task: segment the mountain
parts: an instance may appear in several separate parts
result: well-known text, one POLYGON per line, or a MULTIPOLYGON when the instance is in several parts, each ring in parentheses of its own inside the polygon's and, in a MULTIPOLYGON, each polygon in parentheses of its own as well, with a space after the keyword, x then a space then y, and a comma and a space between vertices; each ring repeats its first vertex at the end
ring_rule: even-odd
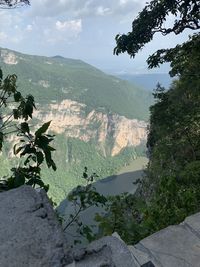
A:
POLYGON ((142 87, 151 91, 156 88, 157 83, 159 83, 166 88, 170 88, 169 87, 172 81, 172 78, 166 73, 155 73, 153 74, 124 74, 116 75, 121 79, 123 79, 128 81, 133 84, 136 84, 142 87))
MULTIPOLYGON (((119 169, 133 160, 139 155, 144 155, 146 138, 146 131, 148 116, 148 108, 152 101, 151 93, 143 89, 138 86, 134 86, 128 82, 104 73, 96 68, 80 60, 69 59, 59 56, 51 57, 47 57, 27 55, 6 49, 0 49, 0 65, 3 70, 4 74, 17 74, 19 90, 25 94, 33 94, 37 103, 37 109, 35 112, 35 123, 40 124, 47 121, 52 120, 51 127, 51 131, 56 134, 54 146, 56 147, 55 158, 58 168, 57 172, 53 173, 46 168, 43 170, 44 180, 50 184, 50 193, 55 201, 59 201, 76 185, 82 183, 81 177, 85 166, 92 172, 96 172, 102 178, 115 173, 119 169)), ((9 167, 9 163, 4 159, 4 163, 0 168, 0 174, 5 174, 9 167)))
POLYGON ((116 77, 106 74, 94 67, 80 60, 69 59, 58 56, 52 57, 46 57, 26 55, 6 49, 0 49, 0 64, 6 73, 15 73, 19 78, 19 87, 27 93, 32 93, 39 104, 49 104, 51 101, 59 103, 64 99, 70 99, 87 105, 87 113, 93 109, 102 109, 107 112, 113 112, 131 119, 136 118, 142 120, 148 120, 148 105, 151 100, 151 94, 148 94, 138 86, 133 86, 129 83, 116 77))

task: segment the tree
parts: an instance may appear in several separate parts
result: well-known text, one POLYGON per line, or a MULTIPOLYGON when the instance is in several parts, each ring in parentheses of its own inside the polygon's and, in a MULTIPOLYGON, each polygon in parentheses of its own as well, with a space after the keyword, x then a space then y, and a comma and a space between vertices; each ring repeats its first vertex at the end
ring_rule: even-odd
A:
MULTIPOLYGON (((146 174, 137 193, 146 202, 142 207, 136 203, 125 206, 129 199, 134 199, 133 196, 122 196, 116 200, 112 201, 108 213, 104 218, 97 217, 101 224, 102 231, 112 233, 111 225, 116 224, 118 233, 123 237, 126 242, 134 243, 142 238, 171 224, 177 224, 184 220, 185 217, 199 211, 200 203, 200 115, 200 33, 195 32, 186 42, 173 48, 161 49, 156 52, 147 59, 149 68, 157 67, 165 62, 169 62, 171 67, 170 76, 178 76, 167 91, 159 83, 154 93, 155 100, 155 104, 150 107, 150 121, 147 144, 149 151, 150 158, 146 174), (137 221, 134 216, 135 212, 138 215, 141 220, 137 221), (134 223, 132 227, 130 223, 134 223)), ((114 50, 114 54, 127 53, 134 58, 137 52, 153 39, 154 34, 159 32, 165 35, 172 33, 178 34, 182 32, 186 29, 196 30, 200 28, 200 18, 199 14, 200 6, 200 1, 190 0, 154 0, 149 3, 132 23, 132 32, 126 34, 116 36, 117 45, 114 50), (176 16, 173 25, 167 28, 162 25, 170 14, 176 16)))
POLYGON ((75 241, 74 239, 74 244, 79 243, 81 243, 81 239, 84 237, 90 242, 96 238, 96 234, 92 231, 93 225, 84 225, 81 220, 80 217, 81 214, 93 206, 100 207, 104 207, 107 201, 106 197, 98 193, 92 183, 98 176, 95 172, 90 175, 88 175, 88 171, 87 167, 84 168, 83 177, 86 182, 86 186, 78 186, 71 191, 67 198, 68 202, 69 200, 73 211, 74 212, 67 216, 67 220, 66 221, 64 217, 60 219, 64 222, 63 229, 66 233, 66 234, 70 234, 72 237, 76 237, 75 241), (71 227, 75 227, 76 229, 76 236, 71 235, 71 227))
POLYGON ((0 189, 5 190, 17 187, 24 184, 30 185, 34 187, 37 185, 47 190, 48 188, 43 182, 41 178, 41 166, 45 159, 48 167, 56 171, 56 166, 52 158, 51 152, 56 150, 49 145, 53 140, 54 136, 46 133, 50 124, 50 122, 45 123, 37 130, 33 133, 31 132, 29 123, 32 117, 35 106, 34 98, 31 94, 25 97, 18 91, 17 84, 17 76, 14 74, 3 77, 3 73, 0 68, 0 152, 3 151, 4 155, 2 156, 6 156, 3 150, 4 143, 9 143, 8 148, 10 151, 12 141, 7 140, 9 135, 14 139, 15 143, 13 147, 13 154, 18 155, 22 159, 18 166, 11 169, 12 175, 4 178, 0 180, 0 189))
MULTIPOLYGON (((118 55, 121 53, 127 52, 130 56, 134 58, 138 51, 142 49, 144 45, 150 42, 153 38, 155 34, 159 32, 163 35, 167 35, 171 33, 178 34, 182 33, 186 29, 196 30, 200 29, 200 17, 199 13, 200 7, 200 0, 153 0, 145 6, 145 8, 141 11, 136 19, 132 23, 132 31, 125 34, 118 34, 116 37, 116 43, 117 45, 114 50, 114 54, 118 55), (171 27, 167 27, 163 26, 164 23, 169 15, 173 15, 174 19, 173 25, 171 27)), ((166 53, 167 56, 161 58, 159 63, 163 63, 168 56, 177 51, 178 47, 174 50, 160 50, 156 53, 156 57, 158 60, 160 55, 166 53)), ((152 58, 149 59, 148 62, 150 68, 156 66, 156 63, 152 64, 152 58)), ((153 59, 155 59, 154 55, 153 59)))
POLYGON ((28 0, 0 0, 0 8, 6 9, 10 8, 14 8, 19 7, 25 5, 29 5, 30 3, 30 1, 28 0))

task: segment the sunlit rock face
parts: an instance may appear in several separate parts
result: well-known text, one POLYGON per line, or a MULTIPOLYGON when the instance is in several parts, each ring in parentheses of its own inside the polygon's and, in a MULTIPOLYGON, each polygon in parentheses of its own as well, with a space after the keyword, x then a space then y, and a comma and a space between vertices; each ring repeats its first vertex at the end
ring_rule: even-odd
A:
POLYGON ((140 121, 136 119, 127 119, 126 117, 115 114, 108 114, 101 112, 93 110, 86 114, 85 115, 85 111, 86 105, 67 99, 58 104, 51 103, 45 110, 41 108, 40 110, 35 113, 36 117, 43 122, 51 120, 51 129, 56 133, 64 133, 68 137, 74 137, 86 142, 93 140, 103 148, 110 139, 112 143, 110 154, 113 156, 119 154, 122 149, 126 147, 135 147, 146 141, 147 136, 146 129, 147 125, 144 121, 140 121))
MULTIPOLYGON (((51 129, 57 134, 63 134, 67 137, 77 138, 85 142, 92 142, 104 156, 117 156, 124 148, 131 147, 136 147, 146 142, 147 135, 146 130, 147 125, 144 121, 136 119, 129 119, 118 114, 127 114, 125 109, 126 105, 131 106, 130 102, 126 98, 127 90, 121 95, 126 99, 125 103, 117 98, 116 89, 117 84, 122 83, 121 90, 126 89, 126 84, 117 78, 108 77, 100 71, 85 63, 61 58, 60 57, 52 58, 38 57, 26 55, 13 51, 4 48, 0 50, 0 63, 11 73, 16 73, 20 79, 20 83, 27 89, 32 89, 31 93, 39 103, 37 103, 37 109, 34 115, 39 119, 38 124, 41 124, 51 120, 51 129), (97 84, 102 92, 102 78, 108 90, 111 87, 110 95, 117 99, 119 110, 113 107, 112 99, 105 105, 104 101, 99 105, 90 105, 94 108, 89 109, 90 103, 85 102, 80 96, 85 96, 94 89, 97 84), (78 90, 76 80, 80 78, 80 68, 84 70, 80 79, 81 89, 78 90), (75 101, 69 98, 73 98, 73 91, 75 88, 78 96, 75 101), (57 95, 53 92, 56 92, 64 97, 57 100, 57 95), (27 73, 28 65, 32 66, 32 71, 27 73), (53 75, 58 68, 62 75, 57 74, 53 75), (55 87, 54 78, 59 81, 57 87, 55 87), (87 79, 91 80, 91 84, 85 85, 87 79), (40 102, 44 97, 48 101, 40 102), (17 64, 17 69, 13 66, 17 64), (75 69, 71 73, 71 68, 75 69), (37 95, 40 90, 42 93, 37 95), (90 89, 90 85, 94 88, 90 89), (111 113, 108 109, 113 111, 111 113), (73 77, 69 76, 73 74, 73 77), (36 91, 36 97, 34 94, 36 91), (68 94, 72 94, 70 97, 68 94), (124 112, 119 112, 121 110, 124 112)), ((134 99, 139 100, 138 95, 134 95, 134 99)), ((93 95, 94 100, 100 96, 93 95)), ((105 94, 100 95, 103 99, 105 94)), ((134 116, 138 118, 143 116, 134 116)), ((26 92, 22 94, 26 95, 26 92)))
POLYGON ((1 51, 0 49, 0 57, 4 63, 10 65, 14 65, 18 64, 18 60, 16 55, 12 52, 10 52, 7 50, 2 49, 1 51))

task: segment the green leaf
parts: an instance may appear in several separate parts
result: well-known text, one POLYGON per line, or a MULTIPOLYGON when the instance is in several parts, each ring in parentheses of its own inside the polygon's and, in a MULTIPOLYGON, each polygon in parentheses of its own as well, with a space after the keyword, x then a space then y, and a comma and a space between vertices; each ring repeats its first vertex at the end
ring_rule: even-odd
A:
POLYGON ((21 124, 21 131, 24 133, 28 133, 29 135, 30 131, 28 123, 24 122, 22 123, 21 124))
POLYGON ((16 143, 13 148, 13 151, 16 156, 24 147, 25 146, 22 146, 17 148, 16 149, 17 145, 16 143))
POLYGON ((42 134, 46 132, 50 125, 51 121, 50 121, 46 123, 45 123, 35 132, 35 136, 38 137, 42 135, 42 134))
POLYGON ((15 92, 14 95, 14 100, 17 102, 19 102, 21 98, 21 93, 19 92, 15 92))
POLYGON ((32 147, 31 144, 28 144, 23 147, 24 149, 22 153, 20 154, 20 158, 21 157, 27 154, 35 154, 36 150, 35 147, 32 147))
POLYGON ((0 70, 0 78, 2 81, 3 77, 3 73, 1 69, 0 70))
POLYGON ((56 151, 56 149, 50 146, 47 146, 47 148, 51 151, 56 151))
POLYGON ((18 110, 17 109, 13 109, 13 113, 14 119, 18 120, 16 119, 18 119, 20 115, 18 110))
POLYGON ((42 152, 40 151, 36 153, 37 159, 37 161, 39 165, 44 161, 44 157, 42 152))
POLYGON ((0 152, 2 150, 3 140, 3 134, 4 133, 0 132, 0 152))

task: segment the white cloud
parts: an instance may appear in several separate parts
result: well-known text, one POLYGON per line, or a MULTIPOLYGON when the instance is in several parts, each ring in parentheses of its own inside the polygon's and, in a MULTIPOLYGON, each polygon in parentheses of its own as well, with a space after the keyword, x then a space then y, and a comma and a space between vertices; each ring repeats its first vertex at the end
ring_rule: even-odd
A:
POLYGON ((59 45, 60 43, 67 44, 72 43, 77 41, 77 39, 82 31, 82 20, 80 19, 68 20, 62 20, 60 19, 56 20, 53 18, 40 19, 42 18, 35 20, 35 27, 37 26, 36 32, 39 33, 38 39, 39 38, 41 43, 46 44, 54 45, 58 44, 59 45), (40 22, 42 21, 43 23, 40 22))
POLYGON ((79 34, 82 30, 82 20, 80 19, 78 19, 76 20, 62 21, 58 20, 56 22, 56 29, 59 31, 70 31, 76 35, 79 34))
POLYGON ((97 9, 96 14, 102 16, 108 15, 112 13, 110 8, 105 8, 102 6, 98 6, 97 9))
POLYGON ((103 0, 99 1, 95 0, 58 0, 54 1, 50 0, 32 0, 31 12, 32 16, 42 16, 51 17, 66 14, 71 18, 78 17, 82 17, 88 16, 92 17, 97 16, 123 16, 129 14, 133 15, 138 12, 141 8, 145 4, 146 0, 103 0))
POLYGON ((124 5, 128 3, 126 2, 129 2, 129 0, 120 0, 120 5, 124 5))
POLYGON ((28 32, 32 32, 33 28, 33 25, 29 24, 26 26, 26 31, 28 32))

